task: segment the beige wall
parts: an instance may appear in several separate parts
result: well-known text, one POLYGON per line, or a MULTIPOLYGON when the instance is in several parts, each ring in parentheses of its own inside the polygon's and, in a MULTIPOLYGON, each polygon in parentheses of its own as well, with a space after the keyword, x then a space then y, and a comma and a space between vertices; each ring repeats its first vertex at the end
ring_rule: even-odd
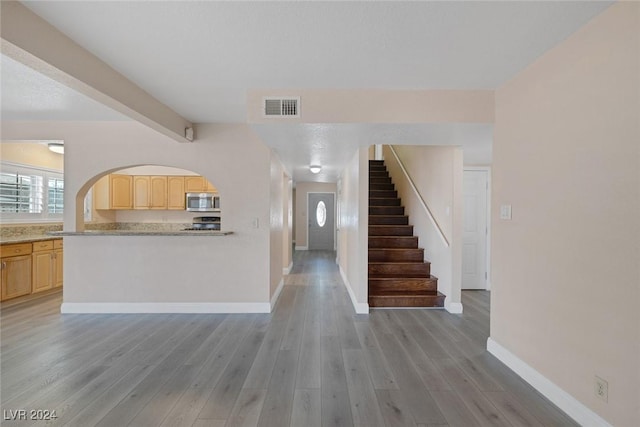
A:
POLYGON ((640 66, 640 3, 622 2, 613 5, 555 48, 545 54, 496 92, 496 115, 493 174, 491 338, 591 410, 615 426, 640 426, 640 248, 640 66), (606 380, 609 386, 608 403, 596 398, 594 391, 594 374, 606 380), (499 220, 500 205, 512 204, 512 220, 499 220))
POLYGON ((338 183, 338 194, 337 199, 339 205, 337 255, 340 271, 357 313, 368 313, 368 227, 368 147, 362 147, 356 153, 343 171, 338 183))
POLYGON ((285 173, 283 173, 282 182, 283 200, 283 233, 282 237, 283 243, 283 271, 289 272, 289 270, 292 266, 293 258, 292 246, 293 232, 293 198, 292 179, 285 173))
POLYGON ((418 197, 412 189, 398 162, 388 146, 383 147, 385 162, 409 218, 410 224, 414 225, 414 233, 419 239, 419 246, 424 248, 426 259, 431 262, 431 273, 438 278, 438 291, 446 295, 445 306, 449 311, 459 312, 461 308, 461 282, 462 188, 461 184, 463 169, 462 150, 458 147, 418 146, 395 145, 394 148, 400 160, 444 235, 448 244, 439 237, 438 230, 429 218, 418 197))
POLYGON ((30 165, 37 167, 45 168, 63 172, 64 168, 64 155, 54 153, 49 150, 46 144, 35 142, 3 142, 0 145, 0 160, 9 162, 30 165))
POLYGON ((275 90, 250 90, 247 97, 248 123, 279 123, 280 118, 264 117, 263 98, 270 96, 292 96, 300 97, 300 118, 287 118, 287 123, 457 123, 492 123, 494 119, 494 93, 490 90, 327 90, 292 89, 279 89, 275 90))
POLYGON ((285 196, 284 191, 284 170, 282 165, 277 157, 271 152, 270 159, 270 196, 269 200, 270 206, 270 296, 271 297, 275 294, 283 277, 283 262, 284 248, 283 250, 285 228, 284 221, 284 200, 285 196))
MULTIPOLYGON (((178 143, 135 122, 13 122, 3 123, 2 134, 11 139, 42 139, 44 134, 61 133, 65 140, 65 206, 73 206, 77 196, 83 197, 86 190, 102 174, 112 170, 146 164, 169 165, 193 171, 215 183, 225 203, 225 228, 235 233, 230 236, 213 238, 199 237, 101 237, 65 236, 65 303, 150 303, 244 303, 243 307, 268 307, 270 299, 270 258, 269 254, 270 218, 270 151, 247 125, 200 125, 200 141, 187 144, 178 143), (253 225, 257 218, 259 227, 253 225)), ((78 222, 74 209, 67 209, 64 218, 65 231, 74 231, 78 222)))
POLYGON ((306 249, 308 245, 307 237, 308 237, 307 214, 308 208, 308 193, 313 192, 320 192, 337 193, 337 187, 335 183, 325 183, 299 182, 296 184, 295 219, 296 224, 295 229, 295 236, 296 248, 301 249, 306 249))

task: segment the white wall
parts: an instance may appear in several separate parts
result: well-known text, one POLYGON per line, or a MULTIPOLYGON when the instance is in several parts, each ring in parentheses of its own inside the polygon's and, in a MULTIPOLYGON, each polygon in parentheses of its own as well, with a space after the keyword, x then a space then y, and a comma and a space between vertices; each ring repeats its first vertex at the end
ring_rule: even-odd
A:
POLYGON ((296 249, 302 250, 306 250, 308 246, 308 193, 318 192, 337 193, 337 187, 335 183, 296 182, 296 194, 295 201, 296 205, 295 214, 295 220, 296 224, 295 229, 295 235, 296 249))
MULTIPOLYGON (((53 135, 65 141, 65 206, 74 206, 77 196, 81 202, 86 190, 103 174, 115 169, 140 165, 169 165, 193 171, 215 183, 225 203, 225 228, 235 233, 225 237, 99 237, 73 236, 65 237, 65 303, 173 303, 180 302, 191 303, 228 305, 232 308, 260 309, 269 308, 270 294, 270 258, 269 254, 270 216, 270 152, 247 125, 199 125, 199 141, 192 143, 178 143, 134 122, 13 122, 3 123, 2 136, 13 139, 47 139, 53 135), (260 228, 253 228, 255 218, 260 223, 260 228)), ((82 227, 82 218, 72 209, 66 209, 64 219, 65 231, 75 231, 78 224, 82 227)))
POLYGON ((545 391, 577 416, 581 425, 602 425, 601 419, 590 415, 596 414, 614 426, 639 426, 640 420, 640 78, 640 3, 618 1, 562 43, 542 56, 496 92, 496 115, 493 172, 491 340, 511 354, 502 358, 514 366, 520 361, 537 372, 538 384, 547 387, 545 391), (598 399, 593 391, 595 374, 609 382, 609 402, 598 399), (499 220, 500 205, 512 205, 512 220, 499 220))
POLYGON ((412 189, 398 162, 388 146, 383 146, 385 162, 405 209, 405 214, 409 216, 409 223, 414 225, 414 233, 419 239, 419 246, 425 248, 425 259, 431 262, 432 275, 438 277, 438 291, 446 295, 445 306, 449 311, 459 313, 462 309, 461 301, 462 207, 463 202, 462 187, 462 177, 463 171, 462 152, 459 147, 415 146, 394 145, 394 149, 421 196, 429 208, 448 243, 442 240, 437 229, 430 220, 418 197, 412 189))
POLYGON ((369 309, 368 302, 368 202, 368 159, 369 155, 368 147, 361 147, 351 159, 341 175, 338 185, 338 197, 339 211, 338 222, 339 226, 338 235, 338 262, 341 275, 349 292, 352 302, 357 313, 367 313, 369 309))

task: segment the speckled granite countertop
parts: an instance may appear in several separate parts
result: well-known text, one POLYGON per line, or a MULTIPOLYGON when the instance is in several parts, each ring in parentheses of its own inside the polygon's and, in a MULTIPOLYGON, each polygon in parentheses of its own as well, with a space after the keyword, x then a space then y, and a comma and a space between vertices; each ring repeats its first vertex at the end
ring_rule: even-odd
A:
POLYGON ((190 230, 170 231, 157 231, 125 230, 88 230, 90 231, 76 232, 70 232, 62 231, 49 233, 49 239, 56 237, 67 236, 205 236, 224 236, 232 234, 234 233, 230 231, 194 231, 190 230))
POLYGON ((27 235, 8 237, 4 237, 0 238, 0 244, 25 243, 29 243, 60 238, 60 235, 39 234, 37 235, 27 235))

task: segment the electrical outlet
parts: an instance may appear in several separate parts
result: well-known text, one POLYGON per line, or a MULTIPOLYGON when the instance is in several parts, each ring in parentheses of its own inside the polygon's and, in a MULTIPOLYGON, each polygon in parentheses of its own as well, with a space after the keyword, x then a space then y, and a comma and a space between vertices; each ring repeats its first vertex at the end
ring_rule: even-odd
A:
POLYGON ((594 389, 595 395, 606 402, 608 402, 608 382, 605 380, 601 378, 596 375, 594 379, 594 384, 595 388, 594 389))

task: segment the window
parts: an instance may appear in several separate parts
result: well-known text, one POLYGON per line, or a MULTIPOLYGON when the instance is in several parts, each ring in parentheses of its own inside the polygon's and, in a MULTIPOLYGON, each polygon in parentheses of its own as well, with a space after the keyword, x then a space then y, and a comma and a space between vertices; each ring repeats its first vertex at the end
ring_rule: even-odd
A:
POLYGON ((56 213, 63 214, 63 200, 64 180, 59 178, 48 178, 48 212, 56 214, 56 213))
POLYGON ((56 221, 62 220, 63 207, 64 179, 62 173, 55 171, 37 168, 29 166, 2 162, 0 166, 0 213, 2 217, 2 222, 31 222, 56 221))
POLYGON ((323 201, 319 201, 317 205, 316 212, 316 220, 319 227, 324 227, 324 226, 326 222, 326 206, 324 202, 323 201))

